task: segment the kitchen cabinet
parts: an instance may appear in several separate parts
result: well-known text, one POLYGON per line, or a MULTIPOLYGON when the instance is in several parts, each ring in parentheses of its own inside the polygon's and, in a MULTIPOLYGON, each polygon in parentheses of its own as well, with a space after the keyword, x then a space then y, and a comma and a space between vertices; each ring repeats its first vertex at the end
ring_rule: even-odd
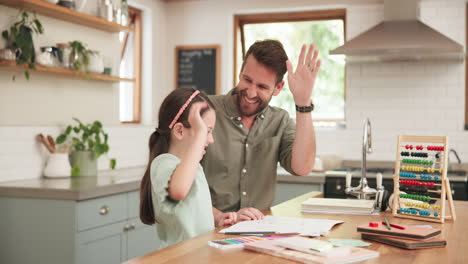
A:
POLYGON ((91 264, 120 263, 129 259, 149 253, 159 248, 160 242, 157 236, 155 227, 142 224, 138 218, 139 196, 138 191, 132 191, 80 201, 9 197, 0 197, 0 210, 3 214, 0 218, 0 263, 62 263, 91 264))
MULTIPOLYGON (((276 187, 277 187, 275 195, 275 199, 272 205, 276 205, 286 201, 298 196, 314 191, 322 192, 322 184, 310 183, 297 183, 279 182, 276 187)), ((291 177, 298 177, 296 176, 288 176, 291 177)), ((306 176, 301 176, 304 177, 306 176)))
MULTIPOLYGON (((134 29, 127 26, 123 26, 114 22, 110 22, 105 19, 79 12, 41 0, 0 0, 0 4, 24 10, 31 11, 61 20, 73 23, 108 32, 115 33, 123 31, 134 31, 134 29)), ((123 78, 103 74, 93 73, 88 73, 74 70, 55 67, 47 67, 36 64, 36 70, 30 70, 31 73, 36 73, 62 77, 89 80, 94 80, 106 82, 119 82, 123 81, 134 82, 136 79, 128 78, 123 78)), ((0 61, 0 70, 5 70, 9 71, 22 72, 26 69, 25 65, 18 66, 15 61, 0 61)))

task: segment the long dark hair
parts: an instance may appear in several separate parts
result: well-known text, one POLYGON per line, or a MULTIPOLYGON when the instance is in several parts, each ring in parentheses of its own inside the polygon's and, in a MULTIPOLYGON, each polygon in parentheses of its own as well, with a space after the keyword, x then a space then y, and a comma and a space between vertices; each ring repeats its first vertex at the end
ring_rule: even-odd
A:
MULTIPOLYGON (((168 152, 171 139, 171 130, 169 126, 178 112, 195 90, 191 88, 178 88, 173 91, 165 98, 160 107, 158 120, 159 120, 158 126, 151 135, 149 141, 149 158, 146 170, 141 182, 140 191, 140 218, 143 223, 149 225, 155 224, 156 220, 152 201, 151 174, 150 170, 152 161, 159 155, 168 152)), ((201 90, 198 95, 194 97, 177 121, 183 124, 185 128, 190 128, 190 124, 188 122, 188 114, 193 103, 203 101, 207 102, 209 108, 205 108, 200 111, 202 115, 210 108, 214 109, 213 105, 201 90)))

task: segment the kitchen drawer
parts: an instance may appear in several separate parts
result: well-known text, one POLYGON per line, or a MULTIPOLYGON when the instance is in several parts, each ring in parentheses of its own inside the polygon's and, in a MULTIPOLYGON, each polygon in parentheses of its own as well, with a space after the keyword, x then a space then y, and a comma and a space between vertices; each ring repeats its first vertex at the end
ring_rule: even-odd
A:
POLYGON ((77 221, 78 231, 84 230, 124 220, 127 218, 127 193, 121 194, 92 199, 79 202, 77 206, 77 221))

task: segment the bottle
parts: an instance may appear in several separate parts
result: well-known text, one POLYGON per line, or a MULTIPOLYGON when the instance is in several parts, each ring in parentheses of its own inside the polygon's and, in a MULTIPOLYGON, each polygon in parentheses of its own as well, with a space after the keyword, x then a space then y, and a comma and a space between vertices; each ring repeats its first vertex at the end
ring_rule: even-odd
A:
POLYGON ((128 5, 127 0, 122 0, 121 3, 121 19, 120 24, 124 26, 128 26, 129 24, 129 18, 128 5))

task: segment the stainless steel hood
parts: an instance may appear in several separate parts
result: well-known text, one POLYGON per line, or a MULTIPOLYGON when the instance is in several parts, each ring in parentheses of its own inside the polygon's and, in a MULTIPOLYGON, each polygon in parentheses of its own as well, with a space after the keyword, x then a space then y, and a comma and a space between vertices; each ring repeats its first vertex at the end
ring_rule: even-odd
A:
POLYGON ((464 50, 463 46, 430 27, 417 19, 419 10, 419 0, 384 0, 384 21, 376 26, 348 41, 343 45, 329 52, 332 54, 342 54, 346 55, 346 60, 351 62, 388 61, 408 61, 431 60, 444 60, 463 61, 464 57, 464 50))

